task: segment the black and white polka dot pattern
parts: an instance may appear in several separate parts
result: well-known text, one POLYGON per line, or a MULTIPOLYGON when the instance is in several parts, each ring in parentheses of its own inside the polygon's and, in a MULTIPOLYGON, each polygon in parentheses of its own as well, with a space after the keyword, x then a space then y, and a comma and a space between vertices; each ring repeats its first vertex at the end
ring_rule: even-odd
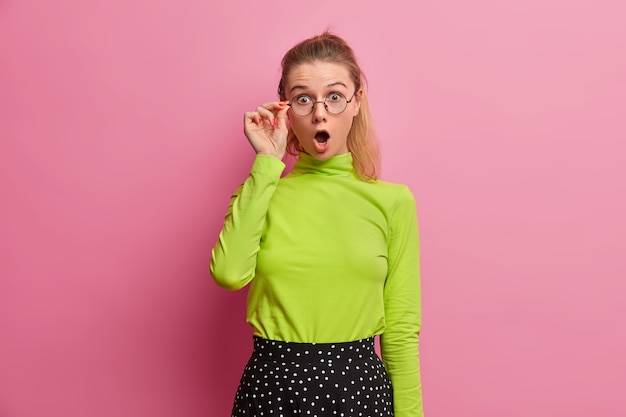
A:
POLYGON ((245 369, 238 388, 232 412, 232 417, 393 417, 392 386, 381 361, 374 351, 374 337, 353 342, 316 344, 275 341, 254 337, 254 351, 245 369))

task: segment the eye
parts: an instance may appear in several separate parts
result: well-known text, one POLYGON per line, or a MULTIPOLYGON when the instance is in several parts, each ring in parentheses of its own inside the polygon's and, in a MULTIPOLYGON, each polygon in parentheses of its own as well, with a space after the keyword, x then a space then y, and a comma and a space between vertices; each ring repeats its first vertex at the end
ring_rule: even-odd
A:
POLYGON ((331 102, 337 102, 341 100, 343 96, 339 93, 331 93, 327 96, 327 100, 331 102))
POLYGON ((296 103, 302 105, 310 104, 311 102, 311 98, 308 96, 305 95, 301 95, 296 97, 296 103))

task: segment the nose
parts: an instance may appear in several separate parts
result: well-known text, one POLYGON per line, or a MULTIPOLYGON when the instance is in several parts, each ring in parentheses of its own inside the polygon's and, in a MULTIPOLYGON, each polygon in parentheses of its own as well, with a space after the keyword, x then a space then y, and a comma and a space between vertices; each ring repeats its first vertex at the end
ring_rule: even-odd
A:
POLYGON ((317 101, 313 103, 313 118, 314 122, 317 122, 326 121, 327 112, 326 108, 326 104, 322 101, 317 101))

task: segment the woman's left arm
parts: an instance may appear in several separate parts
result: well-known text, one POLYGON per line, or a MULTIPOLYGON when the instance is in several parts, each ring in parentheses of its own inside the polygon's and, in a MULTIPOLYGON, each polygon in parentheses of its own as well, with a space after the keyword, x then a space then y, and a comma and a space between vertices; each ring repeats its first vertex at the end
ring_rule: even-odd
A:
POLYGON ((418 348, 421 323, 421 298, 419 240, 415 199, 408 187, 403 187, 397 197, 390 216, 390 236, 388 244, 388 273, 384 290, 385 316, 385 330, 381 338, 381 349, 384 363, 392 381, 394 396, 394 409, 396 417, 423 417, 422 394, 418 348))

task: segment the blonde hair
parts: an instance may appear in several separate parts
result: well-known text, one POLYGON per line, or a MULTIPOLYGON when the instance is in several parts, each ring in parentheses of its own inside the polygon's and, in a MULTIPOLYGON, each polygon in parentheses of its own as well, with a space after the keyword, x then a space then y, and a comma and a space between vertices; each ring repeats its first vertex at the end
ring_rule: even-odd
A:
MULTIPOLYGON (((362 88, 367 81, 357 62, 354 52, 344 39, 327 31, 326 31, 320 35, 305 40, 292 47, 284 56, 281 63, 282 71, 281 78, 278 89, 278 93, 281 100, 286 100, 284 89, 287 77, 292 69, 298 65, 318 61, 330 62, 344 65, 349 72, 357 92, 362 88)), ((354 117, 352 126, 348 134, 347 141, 348 150, 352 153, 354 168, 360 178, 367 181, 375 180, 379 177, 380 165, 380 153, 365 90, 360 98, 360 108, 358 114, 354 117)), ((295 155, 304 151, 290 126, 288 135, 287 150, 290 154, 295 155)))

